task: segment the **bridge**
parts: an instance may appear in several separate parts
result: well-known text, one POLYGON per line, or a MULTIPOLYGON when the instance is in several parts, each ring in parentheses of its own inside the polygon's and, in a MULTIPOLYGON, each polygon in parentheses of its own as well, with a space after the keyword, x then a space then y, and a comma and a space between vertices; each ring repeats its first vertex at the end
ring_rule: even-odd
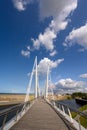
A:
POLYGON ((60 103, 56 103, 56 102, 53 97, 53 92, 51 87, 52 96, 52 100, 51 98, 49 98, 48 88, 49 90, 49 65, 48 67, 46 79, 46 84, 44 93, 41 97, 39 94, 38 77, 38 69, 37 62, 37 58, 36 56, 33 68, 31 74, 27 90, 24 102, 22 103, 20 103, 12 107, 7 109, 0 112, 0 130, 87 130, 87 129, 82 126, 79 119, 81 116, 86 119, 87 119, 87 114, 84 113, 77 110, 73 108, 71 108, 64 104, 60 103), (34 93, 35 97, 34 99, 30 101, 29 98, 31 86, 33 76, 35 76, 35 89, 34 93), (75 113, 77 113, 79 118, 76 120, 72 118, 72 111, 75 113))

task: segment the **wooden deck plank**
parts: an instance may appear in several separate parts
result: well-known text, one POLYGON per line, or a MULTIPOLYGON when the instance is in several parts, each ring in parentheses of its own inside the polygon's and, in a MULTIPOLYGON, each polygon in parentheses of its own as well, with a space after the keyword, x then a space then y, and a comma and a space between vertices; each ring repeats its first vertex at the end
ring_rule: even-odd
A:
POLYGON ((63 121, 57 114, 44 100, 40 99, 38 99, 32 107, 24 116, 18 123, 13 126, 10 130, 68 130, 68 128, 63 121))

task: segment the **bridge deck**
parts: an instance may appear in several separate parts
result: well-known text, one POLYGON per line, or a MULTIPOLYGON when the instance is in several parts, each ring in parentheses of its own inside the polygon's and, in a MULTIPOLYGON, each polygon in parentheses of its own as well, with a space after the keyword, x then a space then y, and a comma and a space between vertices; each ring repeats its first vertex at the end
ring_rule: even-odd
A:
POLYGON ((35 102, 35 103, 30 110, 26 113, 22 119, 20 119, 20 121, 13 126, 10 130, 72 130, 68 128, 67 125, 65 125, 64 121, 60 118, 56 112, 44 101, 45 100, 40 99, 39 100, 35 102))

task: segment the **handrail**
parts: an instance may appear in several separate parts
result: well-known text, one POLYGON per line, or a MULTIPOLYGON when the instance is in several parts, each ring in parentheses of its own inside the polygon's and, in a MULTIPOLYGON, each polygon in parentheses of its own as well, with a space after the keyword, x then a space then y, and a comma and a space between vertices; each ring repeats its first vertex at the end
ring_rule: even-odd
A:
MULTIPOLYGON (((6 110, 1 110, 0 112, 0 116, 1 116, 14 110, 18 109, 18 107, 19 107, 25 104, 26 103, 20 103, 20 104, 13 106, 9 108, 4 109, 6 110)), ((29 103, 31 102, 26 102, 29 103)))
POLYGON ((67 107, 74 112, 75 112, 86 118, 87 118, 87 114, 81 111, 71 107, 66 105, 66 104, 58 102, 57 103, 55 102, 57 104, 63 105, 63 106, 67 107))
MULTIPOLYGON (((4 109, 6 110, 1 110, 0 113, 0 126, 1 130, 5 130, 4 129, 5 124, 13 118, 15 118, 15 121, 17 121, 18 114, 19 115, 20 115, 20 118, 22 114, 23 116, 23 113, 27 111, 27 107, 28 109, 31 103, 32 105, 32 103, 34 100, 33 98, 33 100, 21 103, 18 104, 9 108, 4 109), (19 113, 20 113, 20 114, 19 114, 19 113)), ((7 129, 6 128, 6 130, 7 130, 7 129)))
POLYGON ((11 110, 21 106, 25 104, 30 104, 33 100, 34 99, 31 100, 26 102, 20 103, 16 105, 9 108, 4 109, 6 110, 1 110, 0 113, 0 117, 2 113, 3 114, 4 114, 10 111, 11 110))
POLYGON ((81 111, 71 107, 70 106, 63 103, 62 103, 52 100, 48 101, 47 99, 47 102, 51 103, 51 104, 54 108, 55 109, 58 111, 59 111, 59 112, 64 118, 70 122, 71 122, 71 125, 72 123, 74 127, 78 130, 87 130, 81 125, 80 118, 81 117, 83 117, 86 121, 87 119, 87 114, 81 111), (77 115, 75 119, 72 118, 72 112, 78 113, 77 114, 77 115))

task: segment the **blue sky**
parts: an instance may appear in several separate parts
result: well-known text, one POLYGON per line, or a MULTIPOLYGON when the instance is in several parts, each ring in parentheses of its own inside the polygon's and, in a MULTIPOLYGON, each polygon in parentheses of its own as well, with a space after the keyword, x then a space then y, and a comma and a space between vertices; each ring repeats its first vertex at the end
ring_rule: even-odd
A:
POLYGON ((47 65, 49 64, 52 77, 52 81, 55 85, 56 91, 64 93, 65 92, 83 91, 87 92, 87 12, 87 0, 67 0, 67 2, 64 0, 36 0, 2 0, 0 3, 0 92, 25 92, 28 84, 29 78, 28 73, 31 72, 36 54, 38 58, 38 69, 40 74, 41 82, 40 80, 41 89, 44 85, 44 80, 42 79, 46 73, 47 69, 47 65))

